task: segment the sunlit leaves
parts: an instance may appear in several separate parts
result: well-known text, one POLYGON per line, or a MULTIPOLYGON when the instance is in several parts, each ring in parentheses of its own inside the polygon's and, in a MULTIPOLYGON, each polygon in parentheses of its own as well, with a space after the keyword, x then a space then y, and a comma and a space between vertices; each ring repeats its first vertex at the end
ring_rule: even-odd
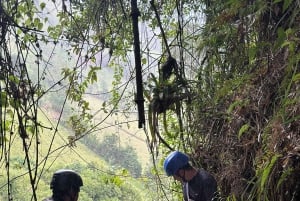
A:
POLYGON ((34 18, 33 23, 34 27, 38 28, 36 29, 38 30, 42 30, 43 26, 43 24, 40 19, 41 18, 34 18))
POLYGON ((68 121, 71 127, 74 132, 76 137, 83 135, 89 128, 90 125, 89 124, 90 117, 86 113, 84 114, 76 115, 72 115, 69 119, 69 121, 68 121))
POLYGON ((88 73, 88 78, 86 79, 90 80, 91 85, 92 84, 96 82, 97 82, 97 71, 101 70, 101 67, 90 67, 90 69, 88 73))

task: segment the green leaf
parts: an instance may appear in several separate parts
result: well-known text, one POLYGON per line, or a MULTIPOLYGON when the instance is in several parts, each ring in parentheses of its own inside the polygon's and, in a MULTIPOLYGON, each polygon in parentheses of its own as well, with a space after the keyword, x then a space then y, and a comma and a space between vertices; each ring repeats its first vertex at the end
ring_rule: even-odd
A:
POLYGON ((26 22, 25 20, 25 25, 30 27, 32 22, 33 21, 29 18, 27 18, 26 22))
POLYGON ((97 82, 97 76, 96 72, 93 72, 91 78, 92 83, 97 82))
POLYGON ((41 10, 44 10, 45 6, 46 8, 46 3, 42 2, 40 5, 41 10))
POLYGON ((123 182, 120 178, 121 177, 114 176, 112 180, 112 183, 116 185, 117 186, 121 186, 123 182))
POLYGON ((37 30, 42 30, 43 26, 43 23, 38 23, 37 28, 39 29, 37 30))
POLYGON ((260 186, 261 190, 263 191, 267 182, 269 178, 269 176, 274 165, 280 156, 281 155, 277 154, 273 156, 270 162, 267 166, 263 171, 260 186))
POLYGON ((13 82, 17 85, 21 82, 20 81, 17 77, 13 75, 9 75, 8 79, 13 82))
POLYGON ((292 2, 292 0, 284 0, 283 9, 283 11, 287 11, 285 10, 289 7, 292 2))
POLYGON ((287 177, 291 175, 292 172, 293 174, 293 169, 291 168, 286 169, 288 170, 284 170, 279 179, 278 184, 277 182, 277 187, 276 187, 278 191, 279 189, 279 188, 283 182, 287 179, 287 177))
POLYGON ((249 59, 250 63, 253 63, 256 57, 257 50, 256 46, 251 46, 249 49, 248 56, 249 54, 249 59))
POLYGON ((292 79, 292 81, 297 82, 300 80, 300 73, 299 73, 295 75, 294 75, 292 79))
POLYGON ((246 104, 246 100, 238 100, 234 101, 234 102, 230 104, 229 108, 227 109, 227 113, 232 113, 234 109, 238 106, 242 106, 246 104))
POLYGON ((283 28, 281 27, 279 27, 277 31, 277 36, 278 36, 275 43, 275 47, 279 48, 280 47, 281 47, 284 42, 286 38, 286 34, 283 28))
POLYGON ((240 139, 243 134, 247 131, 248 131, 249 127, 250 128, 249 124, 244 124, 240 129, 238 135, 238 139, 240 139))

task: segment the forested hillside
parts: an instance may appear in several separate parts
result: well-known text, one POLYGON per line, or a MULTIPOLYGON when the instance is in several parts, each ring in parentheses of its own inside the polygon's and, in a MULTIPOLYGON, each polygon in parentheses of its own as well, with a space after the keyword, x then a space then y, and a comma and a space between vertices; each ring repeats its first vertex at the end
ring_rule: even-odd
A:
MULTIPOLYGON (((27 170, 28 191, 32 192, 31 199, 36 201, 44 187, 38 178, 49 177, 51 173, 46 171, 54 151, 55 157, 64 158, 58 151, 71 146, 72 155, 76 154, 74 143, 85 143, 94 153, 101 153, 110 165, 126 167, 122 175, 115 173, 109 179, 101 178, 101 182, 112 184, 108 189, 98 189, 90 179, 82 194, 81 200, 111 200, 98 196, 106 195, 110 188, 115 189, 114 200, 146 200, 142 191, 150 187, 130 188, 126 181, 138 182, 131 177, 149 179, 156 197, 148 196, 149 200, 182 200, 179 184, 167 179, 162 172, 162 160, 171 150, 180 150, 188 153, 194 165, 207 170, 216 177, 221 198, 225 200, 292 201, 300 200, 300 69, 299 65, 300 5, 298 1, 286 0, 209 0, 191 1, 133 0, 123 1, 109 0, 55 1, 40 0, 30 1, 7 0, 1 2, 0 12, 1 36, 0 52, 1 116, 0 157, 6 191, 3 196, 19 198, 13 186, 14 176, 9 175, 16 161, 22 159, 22 168, 27 170), (148 155, 138 152, 139 160, 150 157, 152 163, 142 175, 136 160, 126 163, 122 159, 129 157, 135 158, 134 150, 125 146, 120 148, 125 155, 118 155, 118 160, 113 159, 104 151, 119 152, 115 148, 116 136, 94 135, 108 126, 119 131, 123 125, 136 140, 138 132, 143 142, 135 141, 135 146, 148 151, 148 155), (66 139, 61 145, 51 143, 62 137, 57 133, 62 127, 67 130, 66 139), (94 144, 98 139, 104 139, 105 144, 94 144), (15 151, 17 144, 23 151, 15 151), (19 159, 15 157, 16 152, 20 153, 19 159), (91 198, 94 191, 97 195, 91 198)), ((89 178, 93 178, 94 172, 81 166, 71 166, 89 178)), ((117 168, 111 171, 121 171, 117 168)))
MULTIPOLYGON (((49 186, 53 172, 63 168, 76 170, 82 176, 84 184, 80 192, 80 200, 120 200, 124 199, 129 200, 151 200, 156 199, 154 194, 145 189, 152 189, 154 182, 141 177, 141 170, 135 170, 140 166, 136 165, 136 169, 128 168, 122 164, 118 163, 111 164, 100 152, 91 151, 94 147, 87 147, 83 143, 78 141, 71 146, 67 145, 66 140, 69 134, 67 130, 63 128, 59 128, 58 137, 52 143, 54 148, 49 155, 47 148, 51 142, 52 132, 44 131, 41 139, 39 157, 49 162, 44 166, 40 165, 43 161, 38 164, 38 171, 43 173, 37 176, 38 189, 35 193, 39 201, 51 195, 51 191, 49 186), (134 179, 132 175, 136 175, 134 179)), ((22 201, 27 200, 31 200, 33 196, 30 192, 30 185, 27 168, 24 162, 23 149, 20 142, 16 138, 12 144, 12 149, 9 155, 10 156, 9 173, 6 168, 1 168, 0 173, 1 174, 0 181, 0 200, 17 200, 22 201)), ((137 158, 131 150, 126 150, 119 149, 119 155, 132 155, 123 160, 123 163, 135 161, 137 158)), ((112 149, 119 145, 114 143, 107 144, 103 142, 104 144, 112 149)), ((117 159, 109 149, 105 153, 110 154, 111 159, 117 159)), ((47 122, 42 117, 38 118, 43 122, 47 122)), ((98 143, 99 148, 103 147, 99 141, 98 143)), ((97 145, 97 140, 92 143, 97 145)))

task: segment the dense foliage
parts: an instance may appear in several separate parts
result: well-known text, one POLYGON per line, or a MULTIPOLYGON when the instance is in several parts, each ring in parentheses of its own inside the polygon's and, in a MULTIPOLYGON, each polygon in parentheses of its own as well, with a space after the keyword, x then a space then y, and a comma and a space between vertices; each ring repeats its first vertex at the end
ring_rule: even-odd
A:
MULTIPOLYGON (((12 196, 15 189, 10 187, 13 180, 10 174, 12 156, 15 139, 19 140, 24 149, 24 160, 28 170, 33 200, 37 199, 36 192, 39 182, 39 175, 42 176, 51 154, 96 131, 103 122, 121 109, 124 117, 128 118, 131 112, 135 111, 134 102, 135 86, 142 84, 146 103, 147 123, 144 128, 149 149, 152 155, 154 170, 161 185, 159 160, 171 150, 179 149, 189 153, 194 164, 204 168, 213 173, 217 179, 222 197, 229 200, 299 200, 299 181, 300 131, 299 118, 300 114, 299 91, 300 74, 299 61, 299 38, 300 6, 298 1, 284 0, 244 0, 186 1, 182 0, 170 1, 138 1, 139 12, 130 9, 133 1, 101 1, 95 0, 73 1, 25 1, 11 0, 1 2, 0 12, 1 32, 0 46, 1 88, 1 131, 0 142, 2 167, 6 167, 7 185, 7 195, 12 196), (113 68, 113 78, 109 99, 102 99, 102 107, 96 111, 91 111, 91 106, 86 94, 100 94, 95 85, 104 67, 113 68), (134 83, 133 49, 132 17, 139 13, 140 27, 141 60, 144 83, 134 83), (51 142, 57 138, 62 119, 70 125, 74 134, 65 145, 57 148, 51 143, 47 145, 47 153, 41 157, 39 153, 43 145, 43 130, 51 130, 51 142), (61 74, 49 67, 53 64, 53 53, 58 46, 70 57, 70 63, 58 64, 61 74), (41 114, 49 108, 55 109, 57 121, 49 127, 39 120, 41 114), (54 107, 50 104, 43 108, 39 103, 47 103, 47 95, 58 91, 64 98, 54 107), (51 47, 53 51, 43 51, 44 46, 51 47), (104 116, 100 120, 94 123, 100 115, 104 116)), ((162 185, 157 194, 176 199, 176 196, 166 194, 174 189, 174 184, 170 184, 169 189, 162 185)), ((114 145, 115 141, 113 137, 105 140, 106 149, 116 153, 114 145)), ((133 158, 132 150, 123 149, 130 155, 119 156, 133 158)), ((116 158, 110 159, 106 158, 114 164, 116 158)), ((131 191, 124 188, 125 193, 131 191)))
POLYGON ((84 138, 84 143, 92 150, 96 153, 113 167, 116 169, 124 168, 124 169, 129 171, 134 177, 140 177, 142 172, 142 168, 135 150, 131 147, 127 145, 126 147, 121 146, 120 143, 119 137, 115 134, 111 135, 109 135, 105 136, 103 140, 99 142, 96 137, 91 135, 84 138))
POLYGON ((296 41, 299 36, 299 4, 294 1, 227 1, 226 3, 219 1, 207 3, 205 11, 207 18, 203 33, 203 40, 205 60, 203 62, 205 69, 212 73, 208 83, 201 74, 201 92, 205 91, 207 97, 199 96, 200 101, 196 102, 197 108, 205 109, 196 113, 195 133, 205 141, 195 145, 195 153, 200 163, 215 173, 221 187, 221 191, 224 196, 244 200, 299 200, 299 145, 299 82, 298 45, 296 41))

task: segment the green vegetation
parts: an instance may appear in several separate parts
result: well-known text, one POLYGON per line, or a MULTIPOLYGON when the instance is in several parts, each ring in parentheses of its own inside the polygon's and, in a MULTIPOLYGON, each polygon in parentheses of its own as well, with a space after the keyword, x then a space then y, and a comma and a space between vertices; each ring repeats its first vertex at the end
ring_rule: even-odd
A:
MULTIPOLYGON (((81 195, 83 200, 129 200, 180 200, 180 187, 161 176, 161 159, 174 148, 188 152, 194 164, 211 172, 217 179, 223 200, 259 201, 278 200, 300 200, 300 162, 299 158, 300 150, 300 103, 299 92, 300 70, 299 66, 300 16, 299 1, 277 0, 154 1, 138 0, 139 12, 132 10, 130 1, 87 0, 79 1, 27 1, 5 0, 0 3, 1 38, 0 43, 0 163, 1 196, 5 200, 10 196, 17 200, 29 195, 35 201, 45 196, 46 187, 52 172, 63 164, 76 169, 86 176, 88 186, 84 188, 81 195), (136 82, 137 71, 134 57, 132 17, 139 13, 141 56, 143 83, 136 82), (135 96, 137 87, 143 85, 147 121, 142 138, 135 137, 137 120, 136 103, 144 98, 135 96), (127 127, 137 146, 119 142, 116 135, 103 136, 101 131, 107 127, 112 127, 119 132, 120 124, 127 127), (149 150, 153 164, 142 171, 141 155, 149 150), (143 171, 149 174, 145 184, 141 177, 143 171), (77 161, 89 158, 89 163, 77 161), (23 192, 21 184, 28 184, 23 192), (106 174, 100 174, 102 167, 106 174), (99 154, 107 163, 99 159, 99 154), (87 147, 80 143, 81 138, 87 147), (154 179, 156 186, 152 186, 154 179)), ((124 135, 117 135, 124 140, 124 135)), ((111 130, 105 133, 116 133, 111 130)))
MULTIPOLYGON (((103 161, 104 157, 100 157, 97 153, 93 152, 93 146, 88 147, 78 141, 74 146, 65 146, 68 134, 64 128, 60 128, 59 138, 54 141, 53 145, 57 150, 52 153, 48 156, 48 162, 44 171, 40 165, 38 168, 39 172, 43 170, 43 174, 39 176, 37 195, 39 201, 51 195, 51 191, 49 186, 53 172, 62 168, 68 168, 76 170, 83 177, 84 185, 80 192, 80 196, 81 200, 148 200, 152 200, 152 196, 157 196, 150 191, 145 186, 154 182, 150 179, 138 177, 137 173, 134 178, 127 172, 133 169, 124 170, 127 167, 115 166, 114 168, 109 164, 103 161)), ((29 200, 32 198, 32 194, 28 193, 30 190, 28 174, 27 169, 24 163, 24 157, 18 153, 22 153, 22 147, 20 142, 14 142, 14 148, 10 154, 11 155, 9 167, 10 171, 9 177, 11 180, 9 188, 12 193, 11 198, 18 201, 29 200)), ((1 174, 0 181, 1 187, 0 200, 9 200, 8 196, 7 173, 5 169, 1 169, 0 174, 1 174)), ((48 147, 51 140, 51 132, 45 131, 43 134, 43 141, 41 145, 43 147, 48 147)), ((132 157, 130 161, 138 162, 133 150, 127 147, 124 154, 132 157)), ((46 154, 46 150, 40 149, 40 159, 46 154)), ((39 119, 46 121, 43 116, 39 119)), ((102 146, 100 142, 96 141, 98 145, 102 146)), ((117 144, 112 144, 113 148, 117 144)), ((34 162, 32 162, 31 166, 34 166, 34 162)), ((136 168, 141 167, 137 165, 136 168)), ((141 175, 141 169, 137 169, 140 171, 141 175)))
POLYGON ((99 143, 96 137, 90 135, 85 138, 84 139, 84 143, 92 150, 96 153, 115 169, 123 168, 127 170, 135 177, 140 177, 142 172, 142 168, 140 163, 139 163, 137 155, 135 151, 132 147, 129 146, 125 147, 121 147, 119 143, 119 137, 114 134, 110 136, 105 136, 103 140, 99 143))

